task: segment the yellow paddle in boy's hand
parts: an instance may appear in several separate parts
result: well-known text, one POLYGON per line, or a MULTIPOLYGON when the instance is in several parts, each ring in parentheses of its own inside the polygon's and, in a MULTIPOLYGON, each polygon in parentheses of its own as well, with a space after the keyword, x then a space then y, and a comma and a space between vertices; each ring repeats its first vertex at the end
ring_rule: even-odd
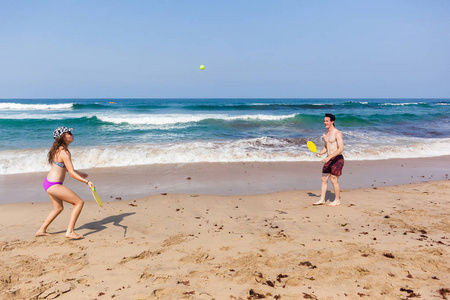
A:
POLYGON ((96 191, 95 187, 93 187, 92 192, 94 198, 97 203, 100 207, 103 207, 103 203, 100 197, 96 191))
POLYGON ((310 151, 311 151, 315 153, 317 153, 317 148, 315 144, 311 141, 308 141, 307 144, 308 147, 310 151))

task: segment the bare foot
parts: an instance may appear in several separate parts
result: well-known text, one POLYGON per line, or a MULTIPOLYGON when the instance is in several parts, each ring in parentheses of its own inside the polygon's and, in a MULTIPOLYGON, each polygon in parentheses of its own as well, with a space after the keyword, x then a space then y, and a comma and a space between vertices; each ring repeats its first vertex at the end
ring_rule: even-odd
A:
POLYGON ((315 203, 313 203, 314 206, 321 205, 325 204, 325 201, 321 200, 320 200, 315 203))
POLYGON ((70 233, 66 233, 65 236, 67 238, 73 240, 83 239, 84 237, 81 235, 79 235, 74 232, 70 233))
POLYGON ((327 205, 330 206, 339 206, 341 204, 339 200, 335 201, 337 200, 334 201, 327 205))
POLYGON ((48 236, 53 235, 47 232, 38 232, 40 231, 36 232, 35 236, 38 237, 44 236, 48 236))

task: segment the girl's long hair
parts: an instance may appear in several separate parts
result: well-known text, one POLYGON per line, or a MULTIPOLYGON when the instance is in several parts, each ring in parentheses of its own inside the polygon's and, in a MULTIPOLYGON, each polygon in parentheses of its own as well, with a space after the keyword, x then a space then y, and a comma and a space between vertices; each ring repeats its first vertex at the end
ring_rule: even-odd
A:
POLYGON ((68 146, 65 141, 64 138, 66 134, 67 133, 65 133, 61 135, 59 139, 55 140, 51 148, 48 153, 48 160, 49 164, 52 164, 54 157, 61 147, 64 149, 62 150, 69 151, 68 146))

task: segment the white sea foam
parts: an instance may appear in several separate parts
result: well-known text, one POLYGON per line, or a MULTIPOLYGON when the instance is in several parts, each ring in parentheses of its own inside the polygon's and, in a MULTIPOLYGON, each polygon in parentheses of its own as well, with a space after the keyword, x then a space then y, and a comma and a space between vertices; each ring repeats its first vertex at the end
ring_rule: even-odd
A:
POLYGON ((109 115, 97 116, 101 121, 117 124, 122 124, 141 125, 145 124, 150 125, 167 125, 185 123, 194 123, 209 119, 229 121, 238 120, 261 120, 268 121, 289 119, 295 117, 295 114, 287 115, 265 115, 261 114, 253 115, 239 115, 235 116, 222 114, 169 114, 137 115, 109 115))
POLYGON ((31 113, 19 113, 13 114, 9 113, 6 111, 0 111, 0 119, 5 119, 24 120, 28 119, 47 120, 59 120, 83 118, 83 117, 87 118, 95 116, 94 114, 88 114, 62 113, 56 111, 51 113, 45 113, 45 115, 43 115, 37 112, 31 113))
POLYGON ((63 110, 72 109, 73 103, 50 104, 28 104, 14 103, 10 102, 12 103, 0 103, 0 111, 3 110, 63 110))
POLYGON ((66 113, 62 114, 58 112, 46 113, 45 116, 36 112, 26 112, 13 114, 0 110, 0 119, 16 119, 20 120, 29 119, 54 120, 83 118, 96 117, 101 121, 116 124, 143 125, 169 125, 194 123, 210 119, 211 120, 215 120, 232 121, 237 120, 258 121, 276 121, 294 118, 297 114, 283 115, 267 115, 261 114, 249 115, 251 114, 243 115, 211 114, 125 114, 118 114, 113 112, 101 113, 96 114, 83 112, 77 113, 66 113))
POLYGON ((386 106, 407 106, 412 105, 427 104, 424 102, 409 102, 405 103, 384 103, 379 105, 386 106))
POLYGON ((369 103, 366 101, 354 101, 350 100, 349 102, 348 100, 348 103, 352 103, 366 105, 369 103))
MULTIPOLYGON (((104 167, 115 167, 139 165, 210 162, 245 162, 306 161, 318 161, 315 155, 307 149, 306 144, 301 140, 287 140, 265 137, 252 139, 246 139, 229 142, 211 141, 207 142, 203 141, 180 143, 121 145, 96 147, 71 147, 74 164, 77 169, 84 169, 104 167)), ((362 144, 351 140, 346 142, 344 155, 346 160, 376 160, 394 158, 406 158, 431 157, 445 155, 450 155, 450 139, 431 140, 415 139, 406 144, 403 140, 396 143, 392 142, 381 144, 362 144)), ((49 171, 49 167, 46 161, 47 149, 29 149, 27 150, 16 150, 0 151, 0 174, 11 174, 49 171)), ((319 141, 316 146, 321 147, 319 141)))

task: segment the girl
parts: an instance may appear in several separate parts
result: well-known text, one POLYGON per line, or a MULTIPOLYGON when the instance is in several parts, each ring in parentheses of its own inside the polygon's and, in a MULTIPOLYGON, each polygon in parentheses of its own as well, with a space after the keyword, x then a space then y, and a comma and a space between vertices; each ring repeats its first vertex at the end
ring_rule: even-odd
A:
POLYGON ((52 168, 44 180, 43 186, 49 196, 53 206, 53 210, 49 214, 40 229, 37 231, 36 236, 42 236, 49 235, 46 230, 52 222, 63 210, 63 200, 74 206, 70 216, 68 228, 65 237, 71 239, 80 239, 84 237, 75 233, 74 230, 75 224, 83 208, 84 202, 80 197, 71 190, 63 185, 64 180, 67 172, 74 178, 88 185, 91 189, 95 187, 91 181, 87 180, 88 174, 75 170, 72 163, 71 154, 67 147, 75 140, 72 133, 73 128, 59 127, 54 131, 53 136, 55 141, 48 154, 48 161, 52 168))

